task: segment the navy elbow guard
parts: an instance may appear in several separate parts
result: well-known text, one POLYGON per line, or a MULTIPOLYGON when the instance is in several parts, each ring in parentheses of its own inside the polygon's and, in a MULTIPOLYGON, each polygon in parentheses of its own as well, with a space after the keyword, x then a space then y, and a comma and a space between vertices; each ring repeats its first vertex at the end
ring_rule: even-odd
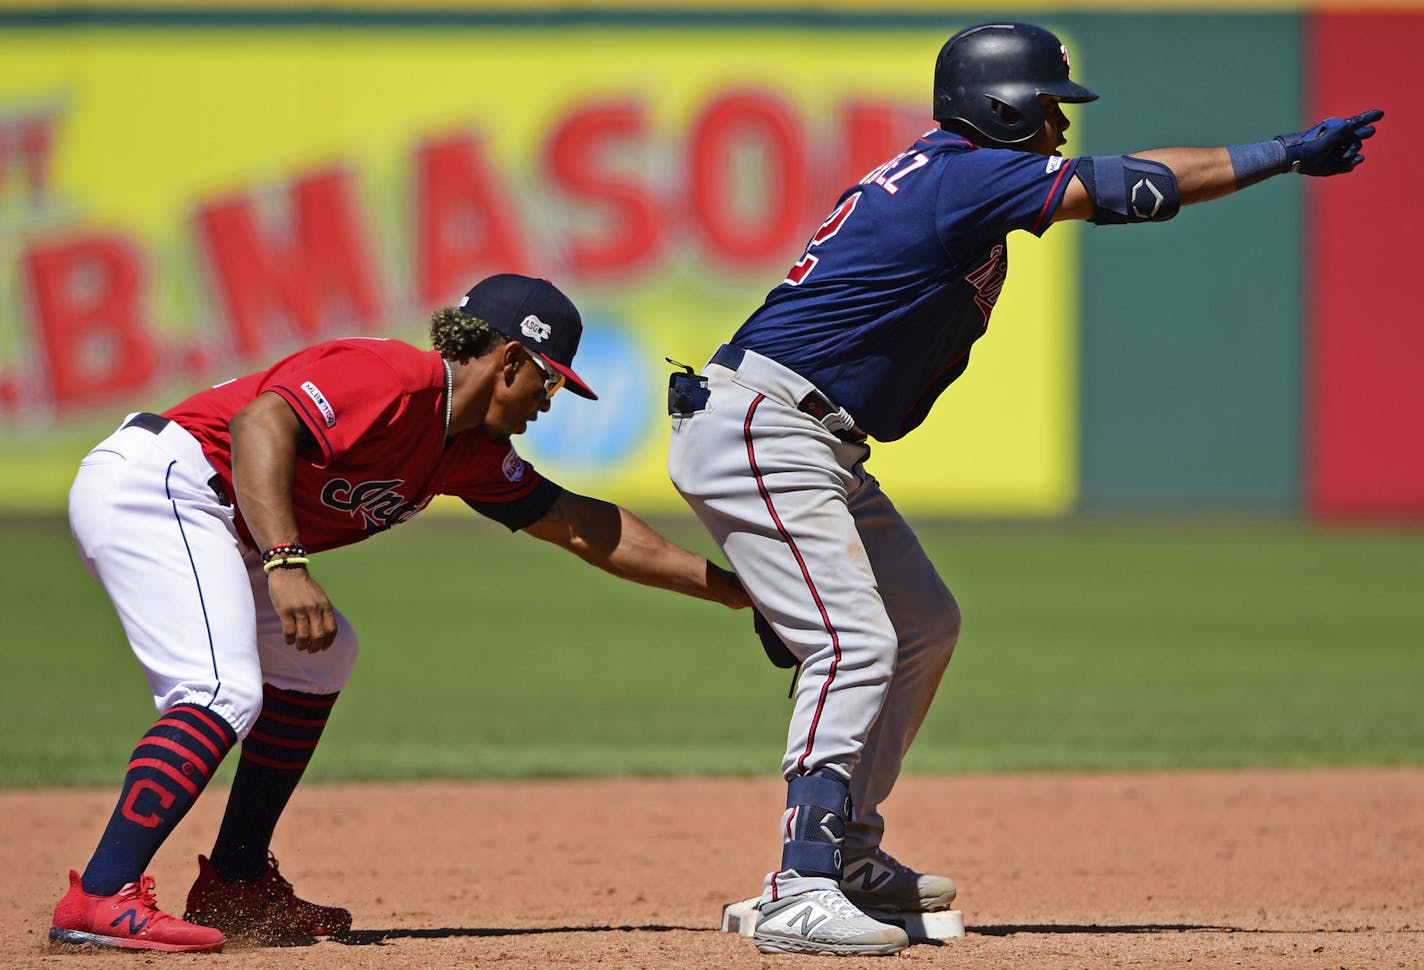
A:
POLYGON ((1178 213, 1181 203, 1179 185, 1172 170, 1161 163, 1131 156, 1096 156, 1080 159, 1076 171, 1094 204, 1092 222, 1098 225, 1118 225, 1130 223, 1167 221, 1178 213))

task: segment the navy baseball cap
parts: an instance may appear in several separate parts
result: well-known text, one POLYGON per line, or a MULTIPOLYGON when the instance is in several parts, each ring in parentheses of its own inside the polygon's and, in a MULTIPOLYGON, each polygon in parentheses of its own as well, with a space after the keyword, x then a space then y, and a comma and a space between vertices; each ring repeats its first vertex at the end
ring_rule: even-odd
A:
POLYGON ((461 312, 484 321, 494 330, 519 343, 565 377, 567 387, 577 395, 596 401, 598 395, 570 368, 582 335, 581 317, 575 305, 549 281, 515 274, 500 274, 486 278, 469 290, 458 305, 461 312))

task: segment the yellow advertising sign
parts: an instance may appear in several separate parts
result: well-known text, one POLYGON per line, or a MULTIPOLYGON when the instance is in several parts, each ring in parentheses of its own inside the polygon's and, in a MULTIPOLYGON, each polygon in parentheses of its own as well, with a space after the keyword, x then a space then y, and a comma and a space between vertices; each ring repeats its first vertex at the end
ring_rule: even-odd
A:
MULTIPOLYGON (((785 274, 842 190, 927 129, 931 66, 943 36, 914 32, 543 26, 335 31, 313 27, 53 29, 32 26, 0 34, 0 496, 0 508, 59 507, 76 459, 129 410, 160 410, 194 389, 263 367, 296 347, 337 336, 381 333, 424 345, 427 316, 490 272, 519 271, 550 277, 581 306, 587 329, 577 368, 601 394, 598 403, 562 396, 519 446, 551 478, 646 511, 682 509, 665 476, 667 356, 700 367, 785 274)), ((1062 225, 1042 239, 1011 240, 1011 278, 968 373, 945 395, 927 424, 903 442, 877 447, 870 465, 907 512, 1053 514, 1072 504, 1074 484, 1075 230, 1062 225)))

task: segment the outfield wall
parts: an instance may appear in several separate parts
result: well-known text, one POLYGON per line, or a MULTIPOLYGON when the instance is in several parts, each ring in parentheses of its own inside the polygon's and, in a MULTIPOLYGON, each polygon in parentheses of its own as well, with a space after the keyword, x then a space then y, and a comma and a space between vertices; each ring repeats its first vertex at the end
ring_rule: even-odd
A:
MULTIPOLYGON (((424 340, 422 319, 486 273, 511 270, 550 276, 578 301, 590 324, 579 366, 604 397, 597 405, 569 398, 520 445, 552 477, 650 511, 681 508, 663 473, 665 356, 700 364, 780 278, 841 188, 924 129, 933 55, 953 29, 1002 14, 970 7, 915 4, 865 15, 856 7, 471 6, 446 0, 412 9, 369 2, 227 6, 168 2, 0 10, 0 509, 59 507, 76 458, 127 410, 162 407, 186 392, 258 367, 309 341, 360 332, 424 340)), ((1080 3, 1026 14, 1066 36, 1077 76, 1104 96, 1073 111, 1072 151, 1107 154, 1166 144, 1223 144, 1259 139, 1317 118, 1379 105, 1391 114, 1360 178, 1327 182, 1281 178, 1152 228, 1057 227, 1042 240, 1013 239, 1011 279, 970 370, 910 440, 876 448, 873 469, 911 513, 1050 517, 1079 509, 1241 509, 1337 518, 1424 518, 1419 314, 1411 308, 1405 221, 1420 205, 1403 188, 1422 113, 1394 92, 1405 58, 1424 41, 1424 12, 1361 13, 1275 2, 1232 13, 1161 2, 1131 14, 1080 3)))
POLYGON ((1307 48, 1313 69, 1308 86, 1310 114, 1329 114, 1372 98, 1389 100, 1390 123, 1398 125, 1400 138, 1370 152, 1369 179, 1310 193, 1306 212, 1309 230, 1304 266, 1311 351, 1304 368, 1309 389, 1301 424, 1307 429, 1304 474, 1306 507, 1316 516, 1330 518, 1417 517, 1424 513, 1424 313, 1420 304, 1419 244, 1413 237, 1424 217, 1424 203, 1412 188, 1420 153, 1424 108, 1401 84, 1413 71, 1424 37, 1424 15, 1376 12, 1357 14, 1338 13, 1312 18, 1307 48))

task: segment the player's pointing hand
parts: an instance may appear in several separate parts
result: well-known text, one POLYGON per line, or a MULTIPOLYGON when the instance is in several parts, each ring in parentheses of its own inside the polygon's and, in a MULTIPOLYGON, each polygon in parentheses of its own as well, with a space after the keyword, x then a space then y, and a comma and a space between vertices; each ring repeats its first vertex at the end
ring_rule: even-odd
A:
POLYGON ((1347 119, 1329 118, 1303 132, 1277 136, 1277 140, 1285 146, 1288 166, 1293 170, 1308 176, 1329 176, 1348 173, 1365 160, 1361 152, 1363 141, 1376 133, 1375 123, 1383 118, 1384 112, 1379 109, 1373 109, 1347 119))

